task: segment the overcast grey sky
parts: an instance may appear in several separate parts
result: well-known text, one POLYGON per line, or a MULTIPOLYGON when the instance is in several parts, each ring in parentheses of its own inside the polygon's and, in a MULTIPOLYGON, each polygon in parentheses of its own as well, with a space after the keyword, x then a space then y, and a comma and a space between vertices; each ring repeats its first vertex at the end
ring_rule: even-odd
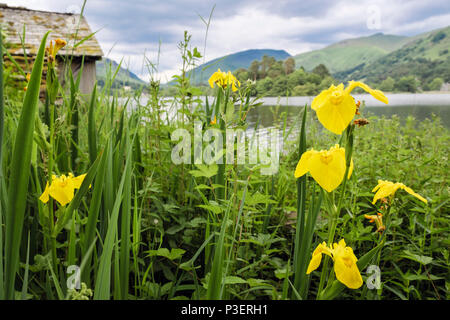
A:
MULTIPOLYGON (((161 42, 158 78, 165 83, 172 75, 177 74, 181 64, 181 58, 177 48, 185 29, 192 35, 192 46, 197 46, 203 53, 206 27, 200 16, 207 20, 211 11, 215 5, 207 40, 205 57, 206 61, 228 54, 249 49, 283 49, 293 55, 303 52, 321 48, 336 41, 382 32, 387 34, 414 35, 434 29, 444 27, 450 24, 450 0, 423 1, 377 0, 342 1, 336 0, 310 0, 306 1, 284 0, 273 1, 259 0, 170 0, 166 1, 146 0, 87 0, 85 15, 93 31, 101 30, 96 35, 106 56, 118 61, 122 58, 129 68, 144 80, 148 80, 148 73, 142 68, 144 52, 153 63, 157 62, 159 43, 161 42)), ((83 0, 0 0, 11 6, 22 6, 32 9, 62 12, 80 11, 83 0)))

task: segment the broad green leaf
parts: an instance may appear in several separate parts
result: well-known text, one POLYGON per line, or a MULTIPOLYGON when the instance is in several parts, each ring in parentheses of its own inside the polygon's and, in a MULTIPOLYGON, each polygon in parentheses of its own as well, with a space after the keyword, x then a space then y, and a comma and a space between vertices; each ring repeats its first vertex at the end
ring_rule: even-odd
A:
POLYGON ((246 284, 247 282, 247 281, 237 276, 226 276, 224 280, 225 284, 246 284))
POLYGON ((415 261, 423 265, 426 265, 432 262, 433 258, 431 257, 418 255, 413 253, 408 250, 404 250, 403 252, 404 254, 400 256, 414 261, 415 261))
POLYGON ((203 177, 210 178, 218 173, 218 165, 214 163, 215 164, 207 165, 202 164, 196 165, 196 166, 198 170, 193 170, 189 171, 190 174, 197 178, 199 177, 203 177))
POLYGON ((170 260, 175 260, 181 258, 185 252, 185 250, 177 248, 172 248, 170 251, 166 248, 160 248, 156 250, 149 250, 148 252, 148 256, 161 256, 169 259, 170 260))

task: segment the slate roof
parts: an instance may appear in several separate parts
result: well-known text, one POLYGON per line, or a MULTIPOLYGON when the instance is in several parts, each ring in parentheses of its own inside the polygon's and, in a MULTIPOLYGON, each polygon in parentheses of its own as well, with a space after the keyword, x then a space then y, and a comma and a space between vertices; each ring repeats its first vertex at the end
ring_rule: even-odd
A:
MULTIPOLYGON (((23 28, 25 24, 25 47, 28 55, 36 55, 42 38, 48 30, 52 30, 49 36, 49 40, 53 40, 59 38, 66 40, 69 44, 58 52, 59 55, 67 55, 92 57, 99 60, 103 55, 102 50, 94 35, 80 45, 73 49, 74 44, 85 38, 92 34, 92 32, 85 18, 77 14, 52 12, 31 10, 21 7, 11 7, 0 3, 0 23, 4 32, 8 50, 12 55, 23 55, 23 51, 20 38, 23 33, 23 28)), ((47 46, 50 44, 48 40, 47 46)))

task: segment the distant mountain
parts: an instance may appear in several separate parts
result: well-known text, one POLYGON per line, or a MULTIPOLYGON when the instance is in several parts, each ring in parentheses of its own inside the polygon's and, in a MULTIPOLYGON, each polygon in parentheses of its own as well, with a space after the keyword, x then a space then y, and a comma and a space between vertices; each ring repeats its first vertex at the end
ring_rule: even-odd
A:
POLYGON ((336 73, 335 76, 342 80, 365 80, 371 82, 379 82, 385 79, 389 76, 395 79, 406 76, 412 75, 424 82, 428 82, 438 76, 448 83, 450 80, 450 26, 445 28, 435 30, 428 32, 409 38, 405 44, 396 50, 389 53, 375 60, 360 64, 354 68, 341 72, 336 73))
MULTIPOLYGON (((143 80, 140 79, 137 75, 130 71, 125 68, 123 64, 122 64, 115 78, 115 86, 129 86, 133 88, 136 88, 146 84, 143 80)), ((111 76, 113 76, 119 64, 113 60, 108 58, 104 58, 101 60, 96 62, 96 66, 97 80, 101 86, 105 81, 109 72, 111 72, 111 76)))
POLYGON ((219 68, 223 71, 230 71, 232 72, 240 68, 248 68, 254 60, 261 60, 264 55, 273 57, 277 60, 284 60, 291 56, 290 54, 283 50, 263 49, 252 49, 250 50, 242 51, 212 60, 195 68, 191 72, 191 83, 196 85, 207 82, 211 75, 219 68))
POLYGON ((312 51, 295 55, 294 58, 296 65, 296 69, 302 66, 305 70, 310 71, 319 64, 323 64, 333 73, 344 71, 358 66, 364 63, 367 64, 399 48, 408 41, 408 37, 393 35, 387 35, 378 33, 370 36, 344 40, 328 46, 322 49, 312 51))

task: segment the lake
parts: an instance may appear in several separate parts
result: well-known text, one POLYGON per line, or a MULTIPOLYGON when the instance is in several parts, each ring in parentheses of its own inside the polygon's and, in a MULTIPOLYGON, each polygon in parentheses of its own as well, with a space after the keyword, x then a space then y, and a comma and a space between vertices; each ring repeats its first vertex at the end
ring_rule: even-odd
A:
MULTIPOLYGON (((403 121, 406 117, 411 116, 419 120, 427 118, 431 119, 432 115, 434 114, 440 117, 444 126, 450 129, 450 94, 445 93, 431 94, 422 94, 386 94, 390 104, 387 105, 375 99, 369 94, 352 95, 355 99, 365 103, 365 107, 362 111, 363 116, 371 116, 369 115, 384 116, 389 118, 393 115, 397 115, 403 121)), ((248 122, 252 125, 259 121, 260 126, 267 128, 273 126, 273 115, 270 109, 274 106, 279 106, 278 114, 286 111, 288 123, 291 123, 305 104, 310 105, 314 97, 287 97, 279 98, 267 97, 261 99, 263 105, 250 111, 247 117, 248 122)))
MULTIPOLYGON (((410 94, 406 93, 401 93, 397 94, 386 94, 390 104, 386 105, 367 94, 351 94, 355 99, 366 103, 361 114, 366 117, 371 115, 382 116, 389 118, 393 115, 398 115, 401 120, 403 120, 410 115, 419 120, 430 118, 434 114, 440 117, 444 126, 450 129, 450 93, 435 93, 431 94, 427 93, 410 94)), ((274 106, 279 106, 278 114, 286 111, 288 123, 291 123, 306 103, 309 107, 315 96, 306 96, 304 97, 286 97, 280 98, 268 97, 258 100, 264 104, 251 110, 247 117, 250 127, 254 127, 259 118, 259 128, 269 128, 273 126, 273 115, 270 109, 274 106)), ((171 106, 170 101, 174 98, 165 98, 168 100, 167 107, 171 118, 175 116, 176 112, 171 106)), ((148 101, 148 96, 141 96, 140 104, 145 105, 148 101)), ((129 110, 136 107, 135 101, 131 100, 128 106, 129 110)), ((215 97, 208 97, 211 104, 215 97)), ((124 103, 127 99, 123 98, 119 100, 124 103)))

